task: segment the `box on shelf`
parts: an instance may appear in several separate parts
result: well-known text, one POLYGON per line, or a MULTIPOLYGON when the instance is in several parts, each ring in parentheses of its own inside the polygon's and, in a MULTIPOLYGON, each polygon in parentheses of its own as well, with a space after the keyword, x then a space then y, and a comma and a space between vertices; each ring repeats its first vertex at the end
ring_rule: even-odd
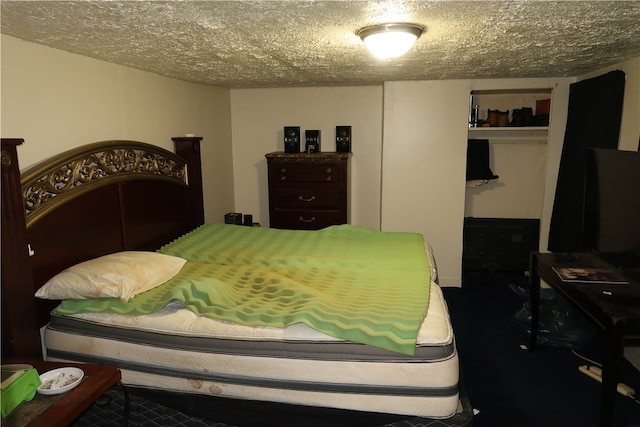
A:
POLYGON ((536 107, 535 114, 538 115, 549 115, 550 113, 550 109, 551 99, 544 99, 540 100, 536 100, 536 107))

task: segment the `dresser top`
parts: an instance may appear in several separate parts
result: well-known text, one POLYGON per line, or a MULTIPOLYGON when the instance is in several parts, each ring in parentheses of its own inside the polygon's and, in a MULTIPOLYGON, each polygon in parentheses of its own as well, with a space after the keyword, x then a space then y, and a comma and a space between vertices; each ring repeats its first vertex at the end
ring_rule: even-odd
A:
POLYGON ((306 153, 302 152, 298 153, 273 152, 265 155, 266 158, 280 158, 303 159, 307 160, 314 159, 348 159, 352 153, 342 152, 328 152, 306 153))

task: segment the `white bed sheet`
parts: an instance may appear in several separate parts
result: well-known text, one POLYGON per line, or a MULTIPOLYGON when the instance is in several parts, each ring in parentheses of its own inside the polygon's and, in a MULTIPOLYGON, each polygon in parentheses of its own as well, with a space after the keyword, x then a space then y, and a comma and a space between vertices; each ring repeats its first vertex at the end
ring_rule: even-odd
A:
MULTIPOLYGON (((155 314, 143 316, 135 316, 104 313, 83 313, 70 316, 101 324, 167 334, 251 340, 308 341, 342 341, 317 331, 303 324, 296 324, 283 329, 271 327, 252 327, 215 319, 200 316, 190 310, 184 308, 178 303, 171 303, 155 314)), ((453 339, 453 333, 445 301, 440 287, 433 282, 430 287, 430 298, 427 313, 418 334, 417 345, 434 345, 451 343, 453 339)))

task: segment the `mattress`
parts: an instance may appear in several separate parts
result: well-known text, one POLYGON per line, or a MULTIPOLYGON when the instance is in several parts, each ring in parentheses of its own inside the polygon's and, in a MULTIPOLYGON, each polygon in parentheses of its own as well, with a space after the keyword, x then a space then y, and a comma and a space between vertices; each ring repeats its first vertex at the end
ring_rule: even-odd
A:
POLYGON ((48 360, 117 364, 122 370, 123 382, 128 385, 179 392, 235 398, 436 418, 446 418, 455 414, 458 407, 458 360, 453 333, 445 301, 438 285, 432 282, 428 312, 419 330, 415 355, 411 356, 331 337, 299 324, 282 329, 270 327, 250 327, 199 316, 177 304, 170 304, 155 314, 142 316, 88 313, 65 316, 54 314, 43 335, 48 360))

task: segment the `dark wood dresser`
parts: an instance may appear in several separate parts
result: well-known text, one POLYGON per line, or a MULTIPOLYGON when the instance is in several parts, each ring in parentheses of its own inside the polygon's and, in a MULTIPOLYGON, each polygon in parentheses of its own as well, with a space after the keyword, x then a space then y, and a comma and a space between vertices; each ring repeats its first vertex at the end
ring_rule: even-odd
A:
POLYGON ((269 203, 270 223, 271 228, 312 230, 349 222, 349 189, 350 185, 349 166, 350 153, 323 152, 317 153, 293 153, 276 152, 266 154, 268 165, 269 203))

